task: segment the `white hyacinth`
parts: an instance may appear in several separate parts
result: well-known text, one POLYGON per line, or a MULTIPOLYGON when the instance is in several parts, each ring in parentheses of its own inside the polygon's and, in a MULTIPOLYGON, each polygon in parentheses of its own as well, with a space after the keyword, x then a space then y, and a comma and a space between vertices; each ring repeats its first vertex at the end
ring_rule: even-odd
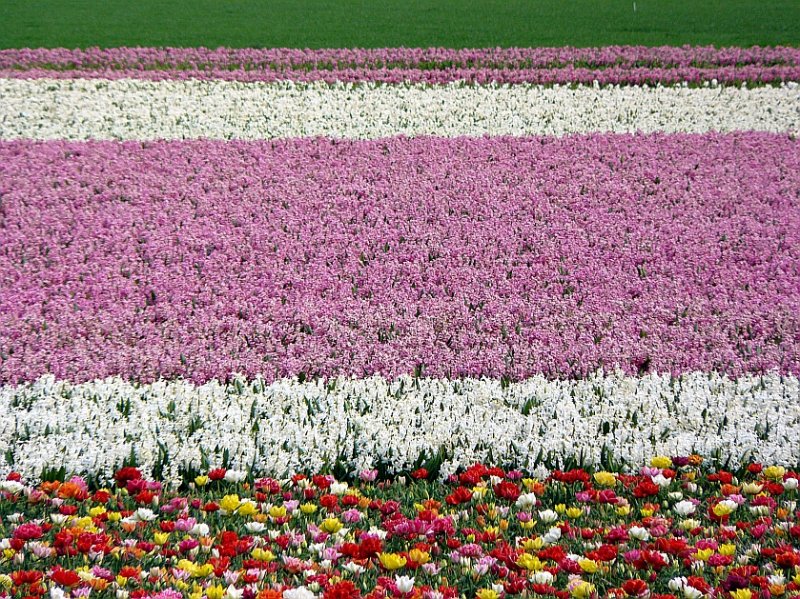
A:
MULTIPOLYGON (((166 479, 178 479, 184 470, 199 471, 204 463, 214 467, 225 462, 237 481, 249 470, 281 478, 297 471, 317 471, 336 462, 353 474, 383 465, 391 472, 414 470, 419 461, 440 463, 440 477, 476 462, 507 464, 544 474, 572 456, 598 466, 604 454, 629 465, 644 464, 653 456, 698 453, 736 465, 751 460, 793 467, 800 452, 800 384, 796 377, 773 374, 730 379, 716 374, 694 373, 676 377, 652 374, 640 377, 598 373, 582 380, 554 381, 540 376, 507 385, 493 379, 482 379, 344 378, 302 382, 289 378, 272 382, 238 379, 227 385, 214 381, 198 386, 179 380, 134 385, 116 377, 77 385, 45 376, 32 383, 0 387, 0 476, 14 469, 27 478, 36 478, 43 470, 62 467, 69 473, 90 473, 106 480, 132 455, 148 475, 157 464, 166 479)), ((14 481, 0 481, 1 491, 21 492, 24 486, 14 481)), ((674 508, 679 515, 691 515, 689 504, 681 501, 674 508)))
POLYGON ((80 79, 0 79, 0 139, 135 140, 168 139, 265 139, 325 136, 352 139, 373 139, 399 135, 415 136, 550 135, 596 132, 692 132, 750 130, 779 132, 800 130, 800 90, 795 86, 744 88, 729 87, 715 88, 616 86, 465 85, 459 82, 433 86, 425 84, 384 85, 371 83, 345 84, 275 82, 271 83, 210 80, 165 81, 80 79))

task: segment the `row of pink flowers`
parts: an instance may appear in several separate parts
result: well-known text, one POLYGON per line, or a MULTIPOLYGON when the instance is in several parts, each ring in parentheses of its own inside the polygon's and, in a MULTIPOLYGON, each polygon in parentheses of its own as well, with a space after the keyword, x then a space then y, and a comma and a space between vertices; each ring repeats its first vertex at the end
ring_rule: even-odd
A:
POLYGON ((771 83, 800 80, 800 49, 780 47, 775 48, 649 47, 617 46, 600 48, 530 48, 453 50, 440 48, 418 49, 397 48, 366 50, 360 49, 310 50, 277 49, 127 48, 73 50, 63 49, 44 49, 0 50, 0 75, 4 77, 62 77, 217 78, 248 81, 292 80, 300 82, 323 81, 357 81, 447 83, 452 81, 553 84, 560 83, 643 84, 717 81, 721 83, 771 83))
POLYGON ((636 372, 720 371, 735 375, 772 369, 800 374, 800 153, 796 139, 784 134, 741 133, 693 135, 592 135, 561 138, 399 139, 354 142, 318 139, 252 142, 1 142, 0 155, 0 382, 31 380, 48 371, 63 379, 84 380, 115 374, 145 380, 182 375, 199 382, 237 372, 269 378, 306 373, 323 375, 420 372, 433 376, 579 376, 601 367, 636 372))

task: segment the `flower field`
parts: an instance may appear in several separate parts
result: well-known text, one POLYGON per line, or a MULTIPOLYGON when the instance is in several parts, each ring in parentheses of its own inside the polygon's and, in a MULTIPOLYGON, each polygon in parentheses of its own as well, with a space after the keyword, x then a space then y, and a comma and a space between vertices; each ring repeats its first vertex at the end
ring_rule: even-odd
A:
POLYGON ((0 49, 0 599, 273 599, 503 597, 686 599, 800 597, 800 180, 800 50, 795 48, 615 47, 600 48, 311 50, 198 48, 0 49))
POLYGON ((174 492, 129 466, 116 471, 114 487, 93 491, 81 477, 26 486, 13 474, 0 484, 0 513, 9 530, 0 559, 0 586, 19 596, 37 597, 47 593, 53 598, 97 596, 211 599, 274 599, 416 597, 420 598, 530 596, 586 599, 597 596, 699 599, 706 596, 743 598, 795 596, 800 588, 800 526, 796 522, 798 475, 779 467, 750 463, 740 480, 727 471, 703 471, 699 455, 672 458, 660 456, 633 474, 583 470, 555 471, 543 481, 524 477, 522 472, 474 465, 442 482, 429 482, 425 469, 414 470, 409 480, 374 483, 378 471, 362 470, 353 486, 329 476, 295 476, 283 481, 267 478, 249 480, 245 472, 221 468, 198 475, 185 492, 174 492))

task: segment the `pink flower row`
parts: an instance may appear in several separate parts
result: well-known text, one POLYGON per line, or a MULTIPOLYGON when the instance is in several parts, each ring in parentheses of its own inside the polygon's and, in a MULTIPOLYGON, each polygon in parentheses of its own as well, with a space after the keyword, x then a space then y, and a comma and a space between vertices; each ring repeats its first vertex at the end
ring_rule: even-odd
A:
POLYGON ((394 48, 369 50, 355 49, 315 50, 270 49, 125 48, 75 50, 59 49, 0 50, 0 77, 59 77, 218 78, 247 81, 288 79, 300 82, 321 81, 359 81, 444 83, 452 81, 553 84, 574 83, 628 84, 698 82, 716 80, 721 83, 800 81, 800 49, 783 47, 772 48, 650 47, 617 46, 600 48, 531 48, 455 50, 438 48, 420 49, 394 48))
POLYGON ((0 142, 0 382, 18 382, 49 372, 77 381, 117 374, 141 381, 183 375, 199 382, 237 372, 270 378, 303 373, 322 375, 419 372, 437 376, 579 376, 596 369, 619 366, 627 372, 717 370, 734 375, 771 369, 800 374, 800 145, 787 134, 740 133, 693 135, 594 135, 559 138, 397 138, 374 141, 291 140, 270 142, 0 142))

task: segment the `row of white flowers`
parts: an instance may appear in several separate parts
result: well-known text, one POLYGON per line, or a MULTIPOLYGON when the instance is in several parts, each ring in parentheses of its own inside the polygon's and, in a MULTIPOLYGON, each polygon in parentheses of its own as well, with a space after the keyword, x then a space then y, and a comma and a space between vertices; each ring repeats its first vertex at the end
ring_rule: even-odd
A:
POLYGON ((213 381, 198 387, 182 380, 136 385, 115 378, 75 385, 46 376, 32 383, 0 388, 0 473, 15 469, 32 478, 53 467, 107 478, 133 451, 139 465, 149 471, 159 462, 168 481, 178 479, 180 468, 226 465, 279 476, 294 471, 318 471, 337 462, 350 473, 377 466, 396 472, 417 467, 421 458, 443 460, 442 476, 478 461, 534 469, 546 464, 553 468, 571 457, 585 464, 601 464, 611 456, 621 464, 641 464, 655 454, 686 455, 695 452, 737 464, 750 459, 792 466, 800 460, 800 380, 775 374, 729 379, 718 374, 694 373, 676 377, 652 374, 641 377, 598 373, 582 381, 554 381, 539 377, 508 385, 493 379, 446 380, 405 377, 390 381, 379 377, 303 382, 294 379, 273 381, 235 379, 228 385, 213 381))
POLYGON ((438 86, 425 85, 246 83, 216 80, 198 81, 0 79, 0 139, 105 139, 124 140, 208 138, 217 139, 262 139, 319 136, 360 139, 371 139, 403 134, 411 136, 552 135, 595 132, 694 132, 748 130, 781 132, 800 131, 800 90, 795 82, 778 87, 627 87, 503 85, 471 86, 456 83, 438 86))

